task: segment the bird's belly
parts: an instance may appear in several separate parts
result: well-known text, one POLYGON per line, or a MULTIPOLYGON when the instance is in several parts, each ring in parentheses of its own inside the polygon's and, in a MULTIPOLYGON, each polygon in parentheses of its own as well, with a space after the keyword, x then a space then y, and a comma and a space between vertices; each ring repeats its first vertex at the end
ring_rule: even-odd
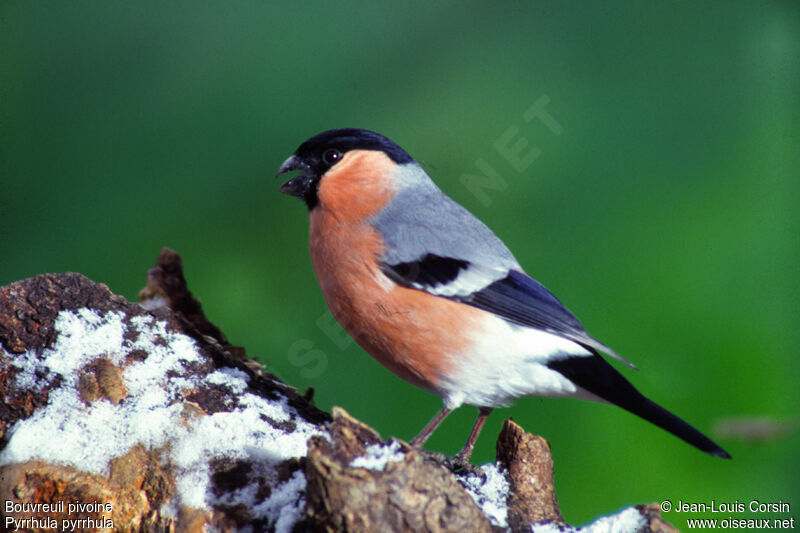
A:
POLYGON ((470 348, 464 355, 460 365, 439 384, 453 405, 458 405, 462 403, 481 406, 502 406, 510 404, 515 398, 532 395, 550 397, 574 397, 596 400, 596 398, 582 390, 560 373, 547 367, 547 362, 567 356, 592 356, 590 352, 574 342, 541 330, 512 324, 490 313, 484 313, 483 320, 471 331, 470 348))
MULTIPOLYGON (((358 228, 351 227, 318 232, 312 215, 311 238, 311 256, 314 269, 326 300, 335 318, 361 347, 388 369, 406 381, 440 396, 447 393, 441 387, 442 380, 454 371, 470 343, 465 333, 471 329, 471 322, 480 317, 482 311, 416 290, 398 286, 380 271, 377 261, 382 251, 382 243, 376 231, 365 225, 358 228)), ((328 223, 327 228, 336 227, 328 223)))

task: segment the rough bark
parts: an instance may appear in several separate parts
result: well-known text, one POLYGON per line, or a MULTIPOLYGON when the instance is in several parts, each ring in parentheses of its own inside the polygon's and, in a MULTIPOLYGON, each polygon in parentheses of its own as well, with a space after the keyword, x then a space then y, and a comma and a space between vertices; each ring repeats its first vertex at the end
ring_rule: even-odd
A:
POLYGON ((545 522, 565 523, 560 511, 555 491, 553 463, 549 445, 545 439, 527 433, 510 419, 505 421, 497 442, 497 458, 506 470, 509 482, 508 513, 508 522, 512 530, 523 530, 528 524, 545 522))
POLYGON ((308 482, 308 508, 309 524, 314 531, 336 532, 404 531, 437 533, 470 531, 481 532, 492 532, 490 523, 451 472, 440 463, 428 459, 402 442, 403 459, 396 462, 389 462, 382 471, 350 466, 352 461, 365 453, 366 444, 381 444, 381 438, 371 429, 349 416, 344 410, 334 408, 331 430, 332 442, 315 436, 311 441, 306 466, 308 482))

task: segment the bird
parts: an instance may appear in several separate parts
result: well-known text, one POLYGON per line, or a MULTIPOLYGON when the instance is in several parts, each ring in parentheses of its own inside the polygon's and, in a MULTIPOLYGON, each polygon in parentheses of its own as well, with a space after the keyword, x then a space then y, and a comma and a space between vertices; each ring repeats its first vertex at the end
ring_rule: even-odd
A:
POLYGON ((302 199, 309 211, 309 246, 312 265, 325 299, 335 319, 366 352, 403 380, 442 398, 444 406, 410 443, 419 450, 451 411, 465 404, 478 407, 478 416, 461 451, 454 458, 454 464, 467 466, 480 431, 492 410, 525 396, 569 397, 614 404, 650 422, 712 456, 731 458, 727 452, 685 421, 644 396, 603 357, 610 357, 636 368, 609 347, 588 334, 579 320, 546 288, 525 272, 506 245, 485 224, 444 193, 405 149, 378 133, 356 127, 327 130, 304 141, 281 165, 275 177, 295 172, 280 188, 280 192, 302 199))

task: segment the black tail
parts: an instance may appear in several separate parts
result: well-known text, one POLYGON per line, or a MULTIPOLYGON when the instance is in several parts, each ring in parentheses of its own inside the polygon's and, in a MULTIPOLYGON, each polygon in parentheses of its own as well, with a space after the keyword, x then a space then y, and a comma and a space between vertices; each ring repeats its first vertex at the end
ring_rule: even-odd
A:
POLYGON ((714 456, 725 458, 732 458, 728 453, 706 436, 678 417, 644 396, 624 377, 599 355, 589 356, 574 356, 549 362, 548 367, 559 372, 580 387, 603 399, 620 407, 658 426, 699 449, 714 456))

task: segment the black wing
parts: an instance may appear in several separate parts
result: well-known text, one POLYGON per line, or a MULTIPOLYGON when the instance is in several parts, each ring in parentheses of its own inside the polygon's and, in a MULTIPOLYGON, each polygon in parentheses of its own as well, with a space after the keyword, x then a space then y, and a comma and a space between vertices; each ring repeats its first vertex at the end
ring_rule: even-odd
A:
POLYGON ((590 336, 576 317, 551 293, 542 285, 525 273, 513 270, 506 271, 498 280, 475 275, 469 280, 475 285, 466 290, 463 281, 471 270, 480 268, 464 260, 444 257, 429 254, 417 261, 382 265, 383 272, 394 281, 404 286, 411 287, 467 304, 494 314, 512 323, 543 330, 573 341, 593 351, 601 351, 624 362, 634 368, 636 367, 611 349, 590 336), (443 292, 443 286, 460 284, 459 291, 451 296, 443 292))

